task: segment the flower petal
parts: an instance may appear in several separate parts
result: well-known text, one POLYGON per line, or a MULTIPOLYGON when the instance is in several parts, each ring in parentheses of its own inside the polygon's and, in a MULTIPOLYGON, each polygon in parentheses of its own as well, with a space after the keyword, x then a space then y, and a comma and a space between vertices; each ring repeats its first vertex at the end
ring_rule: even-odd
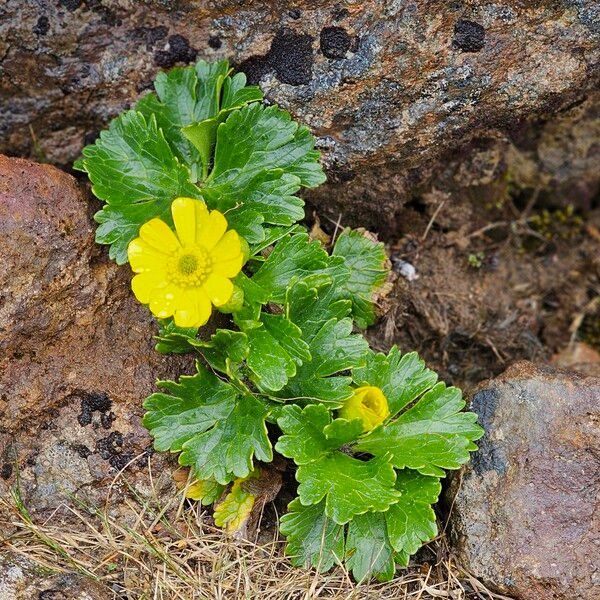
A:
POLYGON ((172 316, 179 303, 183 290, 171 284, 170 284, 162 288, 157 288, 153 289, 150 298, 149 306, 152 313, 159 318, 166 318, 172 316))
POLYGON ((141 226, 139 234, 142 239, 154 249, 164 253, 168 254, 179 249, 181 246, 175 234, 168 225, 158 218, 154 218, 141 226))
POLYGON ((240 237, 235 230, 228 230, 210 252, 213 262, 220 262, 236 258, 240 254, 242 253, 240 237))
POLYGON ((179 327, 199 327, 205 324, 209 319, 211 312, 211 304, 209 299, 205 293, 199 288, 186 290, 180 295, 177 308, 174 314, 174 323, 179 327))
POLYGON ((131 267, 134 272, 139 273, 157 270, 161 271, 166 268, 167 254, 155 249, 142 239, 138 237, 130 242, 128 246, 128 259, 131 267))
POLYGON ((227 228, 227 222, 223 214, 218 211, 214 210, 211 211, 206 219, 201 218, 197 220, 196 242, 204 247, 208 250, 212 250, 223 236, 227 228))
POLYGON ((164 287, 167 285, 166 277, 164 272, 160 270, 155 270, 151 271, 147 271, 134 276, 131 282, 132 291, 139 302, 143 304, 148 304, 154 290, 164 287))
POLYGON ((218 262, 214 262, 212 266, 212 272, 215 274, 230 278, 235 277, 240 271, 242 267, 243 261, 243 256, 241 253, 238 257, 228 260, 218 262))
POLYGON ((211 273, 203 284, 203 288, 212 303, 216 306, 220 306, 227 303, 231 299, 234 289, 232 282, 227 278, 219 274, 211 273))
POLYGON ((178 238, 182 245, 187 246, 194 244, 196 237, 196 230, 198 219, 209 215, 205 203, 191 198, 179 197, 174 200, 171 205, 171 210, 178 238))

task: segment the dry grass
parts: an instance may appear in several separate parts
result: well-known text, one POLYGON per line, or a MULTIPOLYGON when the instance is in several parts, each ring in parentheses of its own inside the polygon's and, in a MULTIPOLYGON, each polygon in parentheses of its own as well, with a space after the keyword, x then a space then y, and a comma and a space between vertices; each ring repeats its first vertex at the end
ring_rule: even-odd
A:
MULTIPOLYGON (((151 500, 143 500, 130 488, 132 493, 129 499, 121 498, 118 510, 109 499, 100 510, 72 502, 60 507, 42 522, 31 517, 17 488, 10 498, 0 498, 0 530, 12 531, 0 544, 53 572, 78 572, 102 583, 112 590, 115 600, 235 600, 259 598, 263 600, 363 599, 426 600, 445 598, 457 600, 468 599, 496 600, 504 597, 491 592, 469 575, 457 571, 448 555, 443 536, 430 544, 429 555, 439 557, 429 565, 422 565, 401 571, 392 582, 355 584, 347 572, 339 567, 326 575, 292 567, 283 555, 283 542, 279 539, 258 543, 242 542, 228 538, 209 524, 210 519, 198 506, 187 503, 181 494, 161 504, 158 493, 151 500), (124 504, 128 516, 123 516, 124 504)), ((126 475, 119 473, 121 485, 126 475)))

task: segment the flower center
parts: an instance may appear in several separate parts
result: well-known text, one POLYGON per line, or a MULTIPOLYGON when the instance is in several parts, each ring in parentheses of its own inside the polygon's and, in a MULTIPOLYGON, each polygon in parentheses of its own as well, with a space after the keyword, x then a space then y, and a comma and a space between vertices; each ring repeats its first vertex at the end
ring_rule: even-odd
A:
POLYGON ((212 268, 212 262, 210 257, 204 249, 197 246, 182 249, 174 254, 171 258, 168 265, 169 277, 172 282, 181 287, 196 287, 202 284, 211 272, 212 268))
POLYGON ((198 260, 196 256, 192 254, 187 254, 179 257, 178 268, 179 272, 183 275, 190 275, 194 273, 197 269, 198 265, 198 260))
POLYGON ((381 403, 379 399, 372 395, 368 394, 363 398, 362 404, 367 408, 375 412, 379 411, 381 407, 381 403))

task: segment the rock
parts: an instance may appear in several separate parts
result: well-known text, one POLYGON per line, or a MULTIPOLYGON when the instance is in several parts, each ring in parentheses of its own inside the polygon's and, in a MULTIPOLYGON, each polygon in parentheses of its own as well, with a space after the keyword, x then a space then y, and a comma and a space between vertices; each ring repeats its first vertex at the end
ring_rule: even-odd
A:
POLYGON ((480 448, 462 477, 454 478, 450 496, 456 494, 451 520, 451 537, 460 565, 494 589, 520 600, 592 600, 600 597, 600 448, 600 379, 534 366, 530 363, 517 363, 501 376, 483 385, 475 395, 471 407, 479 416, 487 434, 479 443, 480 448))
MULTIPOLYGON (((189 359, 165 357, 152 350, 156 326, 148 311, 134 300, 129 288, 130 272, 109 262, 104 251, 94 245, 90 202, 78 188, 73 178, 51 166, 0 156, 0 234, 4 243, 0 271, 0 492, 4 497, 19 475, 21 491, 27 508, 34 513, 53 509, 71 501, 74 496, 90 507, 103 506, 111 483, 119 472, 126 468, 129 483, 143 496, 148 492, 148 461, 156 470, 156 491, 173 489, 168 457, 152 454, 150 437, 141 424, 142 400, 153 391, 156 378, 170 378, 192 370, 189 359)), ((126 495, 119 484, 115 486, 116 506, 126 495)))
MULTIPOLYGON (((597 194, 599 184, 597 126, 600 49, 600 10, 596 1, 542 2, 448 3, 440 0, 346 3, 298 2, 292 10, 282 1, 197 3, 157 1, 129 2, 6 0, 0 10, 0 152, 38 157, 66 167, 109 121, 149 89, 158 70, 198 59, 228 58, 264 88, 268 100, 280 103, 317 133, 330 183, 309 196, 314 204, 354 224, 391 232, 403 224, 396 211, 447 167, 447 161, 479 155, 491 143, 514 147, 534 163, 532 172, 557 181, 559 185, 544 184, 551 198, 559 197, 558 191, 576 189, 587 203, 597 194), (579 107, 585 98, 594 111, 581 119, 579 107)), ((463 197, 457 185, 456 201, 463 197)))
POLYGON ((52 574, 50 570, 36 565, 32 562, 21 557, 4 552, 0 556, 0 600, 30 600, 34 598, 41 600, 109 600, 115 597, 109 589, 87 577, 75 573, 52 574))
POLYGON ((585 375, 591 375, 600 377, 600 353, 584 342, 576 342, 569 345, 560 352, 553 356, 551 362, 557 366, 578 372, 585 375))

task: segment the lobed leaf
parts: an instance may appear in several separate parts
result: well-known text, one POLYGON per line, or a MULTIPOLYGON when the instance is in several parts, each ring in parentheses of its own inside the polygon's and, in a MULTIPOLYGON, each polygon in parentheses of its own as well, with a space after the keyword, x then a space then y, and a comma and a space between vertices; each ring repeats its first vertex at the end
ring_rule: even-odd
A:
POLYGON ((299 483, 298 494, 302 505, 316 504, 325 498, 325 514, 341 526, 356 516, 371 511, 376 512, 385 511, 400 498, 400 493, 394 487, 395 473, 386 456, 374 458, 368 461, 362 461, 337 451, 309 463, 300 465, 296 473, 296 478, 299 483))
POLYGON ((147 94, 136 104, 136 109, 149 118, 153 115, 180 160, 190 167, 192 181, 196 181, 201 171, 208 173, 218 123, 224 120, 231 110, 262 99, 262 93, 257 86, 246 86, 246 77, 241 73, 231 77, 229 65, 225 59, 214 63, 198 62, 195 66, 172 69, 168 72, 160 72, 157 76, 154 85, 156 92, 147 94), (187 136, 184 129, 195 125, 199 126, 205 131, 204 142, 200 150, 187 136))
POLYGON ((291 120, 290 115, 274 106, 267 107, 257 104, 251 104, 234 111, 217 128, 213 168, 203 188, 203 195, 210 206, 228 214, 229 223, 252 244, 261 242, 267 236, 262 224, 290 226, 304 217, 303 201, 293 195, 302 187, 315 187, 326 179, 319 162, 319 154, 314 148, 314 139, 308 129, 291 120))
POLYGON ((195 436, 208 430, 220 421, 229 417, 234 409, 237 396, 236 390, 230 385, 220 380, 198 363, 196 375, 190 376, 181 376, 178 383, 170 381, 160 381, 157 385, 170 393, 158 392, 151 395, 144 401, 145 414, 142 422, 155 439, 154 446, 157 450, 174 452, 181 451, 185 443, 195 436))
POLYGON ((247 490, 243 485, 247 478, 237 478, 234 482, 230 490, 225 497, 216 507, 213 514, 215 523, 218 527, 222 527, 229 533, 234 533, 240 530, 244 525, 250 516, 255 503, 256 498, 254 494, 247 490))
POLYGON ((299 499, 295 499, 288 505, 288 512, 280 518, 279 529, 287 539, 286 552, 295 566, 314 567, 320 572, 328 571, 334 564, 341 564, 344 554, 344 527, 337 524, 325 515, 325 503, 321 502, 310 506, 304 506, 299 499))
POLYGON ((201 479, 214 478, 217 482, 225 484, 237 477, 244 478, 254 469, 254 457, 267 463, 273 460, 271 443, 268 438, 265 421, 269 411, 265 403, 261 400, 247 393, 238 394, 234 408, 225 419, 221 420, 206 432, 193 436, 184 443, 179 459, 180 464, 191 467, 195 476, 201 479))
POLYGON ((159 217, 171 224, 170 206, 173 199, 179 196, 200 198, 199 190, 190 180, 190 169, 181 163, 166 140, 163 132, 158 126, 154 114, 147 118, 140 112, 131 110, 122 114, 111 122, 109 129, 101 133, 97 141, 83 150, 83 157, 75 167, 86 172, 92 184, 92 192, 107 204, 93 217, 100 224, 96 231, 96 242, 110 245, 109 256, 119 264, 127 262, 127 248, 130 241, 136 237, 140 226, 154 217, 159 217))
POLYGON ((380 581, 389 581, 395 575, 395 568, 394 551, 389 540, 386 527, 387 514, 369 512, 355 517, 348 526, 348 530, 345 551, 345 565, 352 573, 357 582, 361 582, 375 576, 380 581))
POLYGON ((348 278, 342 283, 352 302, 352 311, 353 317, 358 326, 364 329, 375 322, 374 293, 384 285, 390 270, 386 267, 387 258, 383 244, 379 243, 368 237, 362 231, 346 229, 337 239, 333 251, 333 255, 343 257, 349 272, 348 278))
POLYGON ((400 499, 396 504, 392 505, 386 515, 388 537, 391 545, 396 553, 396 562, 407 567, 410 556, 416 552, 424 543, 434 538, 437 534, 436 517, 432 507, 437 501, 442 488, 438 477, 426 476, 412 470, 406 469, 397 472, 396 487, 401 493, 400 499))

